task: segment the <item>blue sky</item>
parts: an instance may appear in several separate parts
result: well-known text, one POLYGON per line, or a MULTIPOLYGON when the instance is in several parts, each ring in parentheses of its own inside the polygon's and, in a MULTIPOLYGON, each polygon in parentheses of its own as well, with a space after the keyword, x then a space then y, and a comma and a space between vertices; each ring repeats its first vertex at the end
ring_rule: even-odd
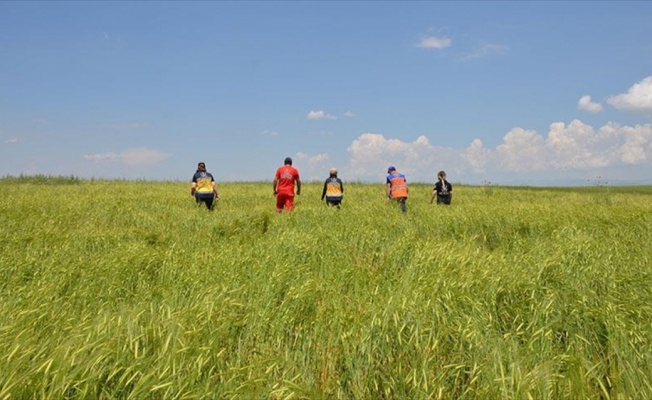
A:
POLYGON ((269 180, 287 155, 292 157, 304 180, 324 180, 330 167, 337 167, 344 181, 383 182, 388 164, 395 165, 410 181, 435 182, 437 172, 444 169, 452 182, 475 184, 531 184, 652 183, 652 2, 531 2, 323 1, 73 2, 0 2, 0 175, 43 174, 122 179, 189 180, 198 161, 204 161, 218 181, 269 180))

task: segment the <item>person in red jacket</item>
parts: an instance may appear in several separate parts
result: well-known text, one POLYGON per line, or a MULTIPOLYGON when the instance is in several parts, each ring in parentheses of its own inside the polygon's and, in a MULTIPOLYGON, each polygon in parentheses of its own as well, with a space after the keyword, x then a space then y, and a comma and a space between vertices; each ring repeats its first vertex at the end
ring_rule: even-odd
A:
POLYGON ((387 187, 387 195, 389 199, 395 199, 399 204, 401 210, 404 214, 406 211, 406 203, 408 196, 409 191, 405 175, 401 174, 397 172, 395 166, 389 166, 387 172, 388 174, 386 179, 387 187))
POLYGON ((292 160, 290 157, 286 157, 284 161, 284 165, 277 169, 273 183, 274 196, 276 196, 276 205, 277 213, 281 213, 285 208, 288 213, 294 209, 295 184, 296 184, 296 195, 300 195, 301 189, 301 183, 298 170, 292 166, 292 160))

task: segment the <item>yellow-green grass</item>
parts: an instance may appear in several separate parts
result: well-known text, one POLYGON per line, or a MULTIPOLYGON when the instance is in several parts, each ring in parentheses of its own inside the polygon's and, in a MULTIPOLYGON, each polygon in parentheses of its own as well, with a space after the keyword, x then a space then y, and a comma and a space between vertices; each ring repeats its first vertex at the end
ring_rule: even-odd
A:
POLYGON ((222 199, 213 213, 194 205, 187 182, 109 181, 44 176, 0 179, 0 399, 47 398, 267 398, 352 399, 511 398, 515 399, 652 398, 652 187, 528 188, 455 186, 452 207, 430 205, 430 185, 412 183, 407 215, 385 198, 383 184, 345 182, 345 200, 342 209, 327 208, 320 200, 322 183, 306 183, 293 214, 276 215, 271 182, 219 184, 222 199))

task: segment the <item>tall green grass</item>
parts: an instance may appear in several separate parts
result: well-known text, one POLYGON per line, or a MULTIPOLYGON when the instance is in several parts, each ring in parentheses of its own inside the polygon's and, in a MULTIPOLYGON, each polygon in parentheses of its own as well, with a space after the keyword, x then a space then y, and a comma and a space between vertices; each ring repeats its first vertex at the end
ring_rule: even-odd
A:
POLYGON ((73 181, 46 184, 25 177, 0 180, 0 398, 304 398, 308 399, 447 398, 652 398, 652 190, 648 188, 518 188, 455 186, 452 207, 429 205, 430 186, 412 184, 407 216, 385 198, 383 184, 346 183, 343 209, 326 208, 320 201, 321 183, 306 183, 293 213, 277 216, 269 182, 219 184, 222 199, 213 213, 195 205, 186 182, 73 181))

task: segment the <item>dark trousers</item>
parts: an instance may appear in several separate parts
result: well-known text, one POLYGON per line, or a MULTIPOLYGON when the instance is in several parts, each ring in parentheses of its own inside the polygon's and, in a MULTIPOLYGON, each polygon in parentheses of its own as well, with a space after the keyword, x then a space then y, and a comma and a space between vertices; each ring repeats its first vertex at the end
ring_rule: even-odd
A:
POLYGON ((326 204, 329 206, 334 206, 338 208, 340 208, 341 202, 342 202, 342 198, 340 197, 328 197, 327 195, 326 200, 326 204))
POLYGON ((196 202, 200 207, 203 202, 205 204, 207 209, 212 210, 213 210, 214 206, 214 193, 210 192, 212 193, 195 193, 196 202))
POLYGON ((405 213, 407 210, 406 204, 407 198, 408 197, 398 197, 400 198, 396 198, 396 200, 399 204, 401 211, 401 212, 405 213))
POLYGON ((441 204, 450 205, 451 203, 451 195, 438 195, 437 198, 437 204, 441 204))

